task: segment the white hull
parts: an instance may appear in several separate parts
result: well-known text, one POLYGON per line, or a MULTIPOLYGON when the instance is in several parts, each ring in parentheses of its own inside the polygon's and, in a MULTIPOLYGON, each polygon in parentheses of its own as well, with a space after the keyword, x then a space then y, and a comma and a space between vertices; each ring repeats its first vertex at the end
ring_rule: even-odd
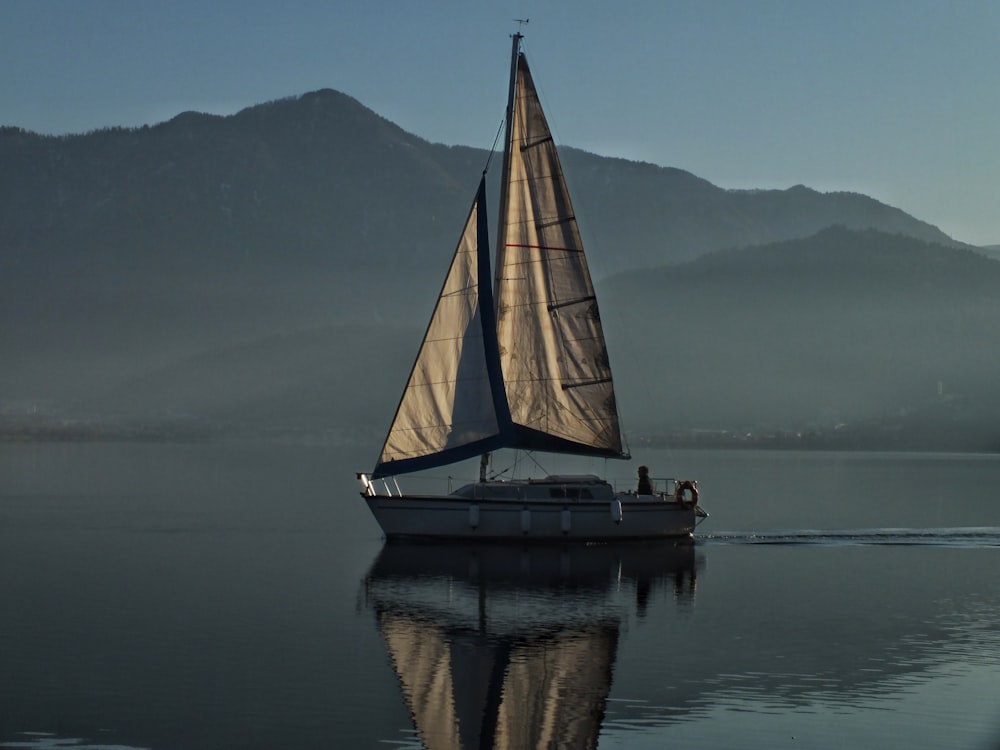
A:
POLYGON ((617 495, 611 500, 576 501, 473 499, 453 496, 406 496, 363 495, 387 538, 432 538, 510 540, 566 540, 591 541, 664 538, 691 538, 699 515, 705 514, 689 504, 658 496, 617 495))

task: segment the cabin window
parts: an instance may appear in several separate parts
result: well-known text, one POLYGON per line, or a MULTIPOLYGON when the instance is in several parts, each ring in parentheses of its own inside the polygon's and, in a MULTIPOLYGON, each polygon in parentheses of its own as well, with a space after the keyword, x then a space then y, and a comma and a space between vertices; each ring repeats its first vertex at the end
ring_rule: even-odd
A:
POLYGON ((570 499, 574 500, 585 499, 593 499, 593 496, 589 488, 573 487, 551 487, 549 493, 551 498, 570 499))

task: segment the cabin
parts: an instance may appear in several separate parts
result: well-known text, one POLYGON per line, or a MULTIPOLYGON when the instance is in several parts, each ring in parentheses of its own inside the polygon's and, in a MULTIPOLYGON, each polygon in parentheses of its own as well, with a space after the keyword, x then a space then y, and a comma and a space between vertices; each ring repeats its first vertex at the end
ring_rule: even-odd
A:
POLYGON ((614 497, 614 491, 608 482, 594 475, 551 475, 541 479, 505 480, 493 480, 468 484, 453 492, 454 496, 470 499, 509 500, 514 501, 563 499, 573 501, 611 501, 614 497))

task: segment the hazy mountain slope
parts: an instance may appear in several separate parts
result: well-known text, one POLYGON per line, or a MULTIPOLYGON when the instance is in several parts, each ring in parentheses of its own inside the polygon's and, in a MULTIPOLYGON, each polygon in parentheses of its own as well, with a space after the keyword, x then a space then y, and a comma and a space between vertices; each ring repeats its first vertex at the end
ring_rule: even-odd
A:
POLYGON ((712 254, 680 266, 618 276, 604 285, 602 304, 618 378, 626 394, 638 394, 644 406, 634 411, 637 427, 671 423, 684 427, 798 426, 882 417, 925 406, 941 397, 963 396, 1000 418, 1000 391, 994 381, 1000 364, 1000 263, 968 251, 951 249, 895 235, 833 228, 807 239, 712 254))
MULTIPOLYGON (((643 434, 698 429, 724 429, 739 433, 781 430, 834 429, 838 424, 919 422, 929 431, 920 444, 941 447, 1000 448, 1000 394, 995 375, 1000 369, 1000 263, 972 253, 881 233, 833 228, 806 239, 711 254, 690 263, 616 276, 600 286, 601 307, 626 428, 643 434)), ((215 429, 344 431, 378 440, 390 420, 426 321, 414 319, 412 326, 340 326, 270 337, 243 345, 214 349, 146 373, 87 402, 88 409, 102 413, 193 416, 215 429)))
POLYGON ((725 190, 682 170, 601 157, 572 149, 563 149, 563 161, 590 254, 597 257, 598 268, 619 269, 650 267, 691 259, 716 250, 809 236, 828 226, 839 225, 856 229, 873 228, 948 245, 960 245, 931 225, 866 196, 854 193, 821 193, 798 184, 786 190, 725 190))
POLYGON ((375 435, 391 420, 399 398, 399 392, 417 349, 420 333, 408 328, 335 326, 267 337, 254 342, 214 349, 175 361, 95 394, 80 404, 82 413, 107 414, 125 420, 144 417, 156 420, 193 419, 208 429, 266 432, 270 430, 320 433, 333 430, 375 435))

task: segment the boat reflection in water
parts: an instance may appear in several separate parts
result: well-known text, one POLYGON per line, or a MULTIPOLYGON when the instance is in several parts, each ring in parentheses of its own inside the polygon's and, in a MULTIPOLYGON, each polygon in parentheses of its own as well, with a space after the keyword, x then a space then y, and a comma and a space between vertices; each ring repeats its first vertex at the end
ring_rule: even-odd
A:
POLYGON ((373 610, 420 740, 430 750, 474 748, 596 747, 612 679, 620 628, 629 616, 644 616, 649 597, 660 588, 670 590, 681 607, 695 598, 697 566, 693 544, 582 545, 561 547, 499 544, 443 544, 392 542, 386 544, 363 582, 366 605, 373 610))

